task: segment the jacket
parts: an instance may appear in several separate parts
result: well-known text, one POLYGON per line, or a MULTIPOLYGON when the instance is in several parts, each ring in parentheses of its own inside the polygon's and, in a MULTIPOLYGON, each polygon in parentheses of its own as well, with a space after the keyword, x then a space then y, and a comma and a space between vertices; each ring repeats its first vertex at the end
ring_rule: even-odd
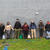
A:
POLYGON ((18 29, 21 28, 21 23, 18 21, 17 21, 14 26, 14 29, 18 29))
POLYGON ((30 25, 30 29, 36 29, 36 24, 35 23, 31 23, 30 25))

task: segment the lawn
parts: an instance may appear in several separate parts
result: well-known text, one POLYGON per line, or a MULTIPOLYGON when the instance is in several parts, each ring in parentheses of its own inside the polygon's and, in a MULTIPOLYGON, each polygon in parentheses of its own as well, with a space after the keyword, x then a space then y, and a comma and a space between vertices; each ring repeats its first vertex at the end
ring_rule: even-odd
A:
POLYGON ((14 39, 4 40, 0 40, 0 46, 1 44, 0 50, 4 50, 3 49, 7 42, 9 44, 8 49, 9 50, 50 50, 50 38, 49 40, 47 39, 42 38, 44 39, 14 39))

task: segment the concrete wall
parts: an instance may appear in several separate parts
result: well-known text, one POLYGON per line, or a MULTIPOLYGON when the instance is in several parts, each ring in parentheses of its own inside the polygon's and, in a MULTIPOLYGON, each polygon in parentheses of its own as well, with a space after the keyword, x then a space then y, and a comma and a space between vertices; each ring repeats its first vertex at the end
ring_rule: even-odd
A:
POLYGON ((16 19, 16 18, 20 18, 21 22, 24 23, 22 22, 27 21, 29 23, 32 18, 37 24, 41 18, 44 22, 45 24, 47 20, 50 20, 50 0, 0 0, 0 22, 2 22, 7 23, 5 22, 10 21, 13 26, 14 24, 14 23, 16 19), (36 13, 38 10, 39 14, 37 16, 36 13))

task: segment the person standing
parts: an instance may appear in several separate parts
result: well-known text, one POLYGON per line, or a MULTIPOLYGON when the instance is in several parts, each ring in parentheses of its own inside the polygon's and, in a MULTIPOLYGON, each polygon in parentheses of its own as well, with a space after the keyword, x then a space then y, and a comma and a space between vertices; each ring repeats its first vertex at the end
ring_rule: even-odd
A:
POLYGON ((38 26, 39 30, 39 34, 41 39, 43 37, 44 29, 45 28, 43 23, 41 19, 38 26))
POLYGON ((11 30, 13 29, 9 21, 8 21, 5 27, 4 32, 5 30, 6 38, 9 39, 10 39, 11 30))
POLYGON ((21 24, 19 20, 20 19, 16 19, 15 26, 14 24, 15 34, 15 38, 19 38, 19 36, 21 32, 21 24))
POLYGON ((23 26, 22 27, 24 35, 24 39, 27 39, 29 30, 29 27, 27 23, 25 22, 23 26))
POLYGON ((5 28, 4 24, 0 23, 0 38, 1 40, 4 33, 4 28, 5 28))
POLYGON ((34 21, 31 21, 30 25, 31 37, 33 40, 33 36, 36 40, 36 25, 34 21))

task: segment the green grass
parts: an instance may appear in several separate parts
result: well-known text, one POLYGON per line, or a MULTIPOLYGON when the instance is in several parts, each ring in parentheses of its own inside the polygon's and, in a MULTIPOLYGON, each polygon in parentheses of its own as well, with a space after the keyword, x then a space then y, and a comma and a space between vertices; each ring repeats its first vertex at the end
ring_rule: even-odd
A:
MULTIPOLYGON (((5 42, 9 42, 8 43, 10 46, 9 45, 8 50, 50 50, 50 40, 44 39, 8 39, 10 40, 5 40, 5 42)), ((0 50, 3 50, 5 43, 4 44, 1 48, 0 46, 0 50)), ((4 40, 0 40, 0 44, 4 41, 4 40)))

